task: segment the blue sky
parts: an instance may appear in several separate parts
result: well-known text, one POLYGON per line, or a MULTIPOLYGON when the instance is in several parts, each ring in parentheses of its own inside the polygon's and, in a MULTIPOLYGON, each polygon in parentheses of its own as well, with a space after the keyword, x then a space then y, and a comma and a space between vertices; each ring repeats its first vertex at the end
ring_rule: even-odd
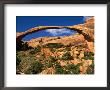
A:
MULTIPOLYGON (((18 32, 22 32, 34 27, 39 26, 70 26, 72 25, 84 23, 85 19, 89 17, 79 16, 16 16, 16 31, 18 32)), ((50 29, 44 30, 28 35, 22 39, 25 40, 29 40, 33 38, 35 38, 47 36, 64 36, 71 35, 77 32, 68 29, 62 28, 64 29, 50 29)))

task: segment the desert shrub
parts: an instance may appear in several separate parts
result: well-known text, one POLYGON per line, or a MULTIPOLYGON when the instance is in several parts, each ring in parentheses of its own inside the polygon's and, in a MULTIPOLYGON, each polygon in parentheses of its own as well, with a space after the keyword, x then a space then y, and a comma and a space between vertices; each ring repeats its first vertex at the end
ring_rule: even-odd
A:
POLYGON ((46 59, 44 52, 43 54, 40 54, 39 60, 41 61, 45 61, 46 59))
POLYGON ((87 59, 91 60, 94 60, 94 53, 92 52, 84 52, 84 58, 82 59, 89 60, 87 59))
POLYGON ((60 68, 56 68, 55 71, 56 74, 67 74, 68 72, 61 67, 60 68))
POLYGON ((33 48, 30 46, 28 46, 27 42, 20 41, 16 43, 16 51, 25 51, 33 48))
POLYGON ((69 60, 73 59, 73 58, 70 53, 71 52, 67 52, 65 53, 64 53, 61 59, 64 60, 69 60))
POLYGON ((43 53, 40 55, 42 59, 45 59, 45 53, 43 53))
POLYGON ((53 64, 55 68, 61 68, 61 67, 60 63, 56 62, 53 63, 53 64))
POLYGON ((53 56, 49 56, 49 60, 52 62, 58 61, 57 60, 57 58, 53 56))
POLYGON ((66 47, 65 50, 67 51, 71 51, 71 47, 66 47))
POLYGON ((49 43, 47 44, 43 47, 50 48, 60 48, 64 46, 63 44, 59 43, 49 43))
POLYGON ((16 56, 16 66, 18 67, 21 61, 20 57, 16 56))
POLYGON ((64 67, 61 67, 60 63, 56 62, 54 64, 55 69, 55 73, 58 74, 67 74, 67 72, 62 68, 64 67))
POLYGON ((92 56, 88 58, 91 60, 94 60, 94 57, 92 56))
POLYGON ((69 74, 68 70, 64 69, 66 68, 61 67, 61 65, 57 62, 55 62, 55 74, 69 74))
POLYGON ((49 68, 53 66, 53 63, 49 62, 48 61, 47 66, 49 68))
POLYGON ((92 52, 84 52, 84 55, 87 56, 93 56, 95 54, 92 52))
POLYGON ((37 74, 41 72, 42 70, 43 65, 39 62, 37 61, 36 61, 33 63, 32 64, 25 73, 28 74, 37 74))
POLYGON ((29 49, 28 44, 26 42, 22 44, 22 50, 24 51, 29 49))
POLYGON ((20 51, 21 50, 23 41, 18 41, 20 42, 16 42, 16 51, 20 51))
POLYGON ((88 68, 86 72, 88 73, 86 74, 94 74, 94 63, 92 63, 88 68))
POLYGON ((84 47, 80 45, 78 47, 79 50, 82 50, 84 47))
POLYGON ((41 48, 42 47, 38 46, 36 47, 30 51, 30 54, 35 54, 39 52, 41 52, 41 48))
POLYGON ((35 54, 36 53, 33 49, 32 51, 31 49, 30 54, 35 54))
POLYGON ((50 48, 50 51, 54 53, 56 50, 55 48, 50 48))
POLYGON ((70 64, 69 65, 68 64, 66 68, 69 74, 79 74, 80 73, 80 69, 79 66, 81 65, 76 64, 78 65, 70 64))
POLYGON ((20 74, 20 70, 19 67, 20 69, 21 58, 20 57, 16 55, 16 74, 20 74))
POLYGON ((38 45, 35 49, 36 52, 40 52, 41 51, 41 47, 39 46, 38 45))
POLYGON ((28 55, 30 56, 25 57, 21 57, 21 60, 23 61, 21 61, 19 69, 20 69, 24 74, 31 65, 32 67, 32 64, 36 61, 38 61, 36 57, 32 56, 28 55))
POLYGON ((45 60, 43 64, 44 69, 45 68, 49 68, 53 66, 53 63, 47 60, 45 60))

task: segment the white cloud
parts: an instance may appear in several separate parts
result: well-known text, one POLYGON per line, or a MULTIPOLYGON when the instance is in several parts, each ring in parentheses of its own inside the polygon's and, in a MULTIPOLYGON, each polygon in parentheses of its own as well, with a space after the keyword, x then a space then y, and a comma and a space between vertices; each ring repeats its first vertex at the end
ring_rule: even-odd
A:
POLYGON ((60 29, 48 29, 45 31, 53 35, 54 36, 65 34, 69 34, 73 33, 71 30, 64 28, 60 29))

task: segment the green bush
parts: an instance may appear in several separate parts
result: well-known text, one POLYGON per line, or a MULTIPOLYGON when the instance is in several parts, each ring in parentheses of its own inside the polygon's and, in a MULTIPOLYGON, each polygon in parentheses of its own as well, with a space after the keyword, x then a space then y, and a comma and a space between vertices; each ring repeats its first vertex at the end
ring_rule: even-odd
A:
POLYGON ((70 53, 71 52, 67 52, 65 53, 64 53, 61 59, 64 60, 69 60, 73 59, 73 58, 70 53))
POLYGON ((22 50, 25 51, 29 49, 28 44, 26 42, 22 44, 22 50))
POLYGON ((68 71, 67 71, 62 67, 61 66, 58 62, 56 62, 54 63, 55 69, 55 74, 68 74, 68 71))
POLYGON ((56 74, 67 74, 66 70, 64 70, 61 66, 60 68, 56 68, 55 71, 56 74))
POLYGON ((16 74, 20 74, 20 68, 21 58, 20 57, 16 55, 16 74))
POLYGON ((36 61, 33 63, 32 64, 25 73, 28 74, 37 74, 41 72, 42 70, 43 65, 39 62, 37 61, 36 61))
POLYGON ((92 52, 84 52, 84 55, 87 56, 93 56, 95 54, 92 52))
POLYGON ((94 57, 92 56, 88 58, 91 60, 94 60, 94 57))
POLYGON ((43 47, 50 48, 60 48, 64 46, 63 44, 59 43, 49 43, 47 44, 43 47))
POLYGON ((55 68, 61 68, 61 67, 60 63, 56 62, 53 63, 55 64, 53 64, 55 68))
POLYGON ((71 51, 71 47, 66 47, 65 50, 67 51, 71 51))
POLYGON ((43 64, 44 69, 45 68, 48 68, 53 67, 53 63, 47 60, 45 60, 43 64))
POLYGON ((53 62, 57 61, 57 58, 53 56, 49 56, 49 61, 50 59, 52 63, 53 62))
POLYGON ((29 52, 31 54, 36 54, 36 51, 34 49, 29 52))
POLYGON ((50 50, 53 54, 56 50, 55 48, 50 48, 50 50))
POLYGON ((42 47, 39 46, 35 47, 32 51, 31 49, 30 54, 35 54, 39 52, 41 52, 41 48, 42 47))
POLYGON ((36 52, 41 52, 41 47, 39 46, 38 45, 35 49, 36 52))
POLYGON ((23 45, 23 41, 18 41, 20 42, 16 42, 16 51, 18 51, 22 50, 22 45, 23 47, 22 43, 23 45))
POLYGON ((49 62, 48 64, 47 62, 47 67, 49 68, 53 66, 53 63, 49 62))
POLYGON ((92 52, 84 52, 84 58, 82 59, 89 60, 87 59, 91 60, 94 60, 94 53, 92 52))
POLYGON ((43 53, 41 54, 39 59, 42 60, 46 59, 45 54, 46 53, 43 53))
POLYGON ((69 64, 69 66, 68 64, 66 68, 69 74, 79 74, 80 72, 80 68, 79 67, 80 65, 79 64, 75 65, 73 64, 69 64))
POLYGON ((18 67, 21 61, 20 57, 16 56, 16 66, 18 67))
POLYGON ((87 74, 94 74, 94 63, 93 63, 88 67, 87 72, 87 74))
POLYGON ((16 51, 25 51, 33 48, 30 46, 28 46, 27 42, 19 41, 20 42, 16 42, 16 51))
POLYGON ((64 67, 61 67, 60 63, 56 62, 54 64, 55 69, 55 73, 58 74, 66 74, 66 71, 62 68, 64 67))

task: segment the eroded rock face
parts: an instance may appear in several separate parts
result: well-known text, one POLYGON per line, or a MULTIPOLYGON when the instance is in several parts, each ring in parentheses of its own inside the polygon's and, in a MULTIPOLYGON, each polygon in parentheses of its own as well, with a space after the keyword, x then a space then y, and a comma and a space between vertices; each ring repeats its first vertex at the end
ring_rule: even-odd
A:
POLYGON ((87 42, 88 48, 90 52, 94 52, 94 42, 87 42))

